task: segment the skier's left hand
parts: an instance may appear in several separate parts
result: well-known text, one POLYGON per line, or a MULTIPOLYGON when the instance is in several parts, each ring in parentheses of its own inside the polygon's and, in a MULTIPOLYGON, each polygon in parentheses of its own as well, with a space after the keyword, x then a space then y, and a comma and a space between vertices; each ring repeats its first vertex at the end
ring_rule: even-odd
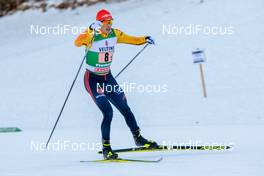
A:
POLYGON ((151 36, 147 36, 146 38, 145 36, 145 39, 148 44, 152 44, 155 45, 155 41, 154 40, 151 36))

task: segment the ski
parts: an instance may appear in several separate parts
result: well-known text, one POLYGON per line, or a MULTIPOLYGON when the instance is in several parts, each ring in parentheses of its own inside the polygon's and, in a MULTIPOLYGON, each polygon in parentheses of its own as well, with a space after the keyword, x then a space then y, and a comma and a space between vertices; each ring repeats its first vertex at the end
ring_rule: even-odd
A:
MULTIPOLYGON (((112 151, 119 153, 130 152, 145 152, 162 151, 166 151, 189 150, 228 150, 233 148, 233 146, 220 146, 222 145, 216 146, 166 146, 160 145, 156 148, 151 148, 139 147, 131 148, 117 149, 112 151)), ((102 154, 102 151, 97 152, 100 154, 102 154)))
POLYGON ((136 159, 132 159, 120 158, 109 160, 104 159, 100 160, 86 160, 80 161, 80 162, 84 163, 82 162, 98 163, 98 162, 101 163, 120 163, 133 162, 148 163, 157 163, 161 161, 162 160, 162 156, 161 158, 159 158, 155 160, 146 160, 136 159))

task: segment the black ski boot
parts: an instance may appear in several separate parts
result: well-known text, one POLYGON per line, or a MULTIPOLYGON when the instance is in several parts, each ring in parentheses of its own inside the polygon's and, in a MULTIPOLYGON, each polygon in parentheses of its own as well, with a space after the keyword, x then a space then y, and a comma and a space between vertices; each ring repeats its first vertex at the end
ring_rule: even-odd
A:
POLYGON ((133 136, 135 141, 135 143, 138 147, 153 148, 157 148, 158 146, 158 144, 154 141, 145 139, 140 133, 140 129, 139 129, 135 131, 132 131, 133 136))
POLYGON ((104 159, 109 160, 113 160, 118 158, 118 154, 114 152, 113 151, 111 147, 110 142, 109 140, 103 140, 103 147, 102 151, 104 159))

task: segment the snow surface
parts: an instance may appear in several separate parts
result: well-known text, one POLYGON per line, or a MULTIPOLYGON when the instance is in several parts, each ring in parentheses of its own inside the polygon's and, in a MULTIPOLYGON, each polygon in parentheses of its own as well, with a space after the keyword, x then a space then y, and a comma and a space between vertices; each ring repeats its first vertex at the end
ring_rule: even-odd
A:
MULTIPOLYGON (((20 13, 0 19, 0 78, 1 82, 0 91, 0 127, 17 126, 24 131, 17 133, 0 133, 0 176, 24 176, 35 175, 55 176, 59 175, 68 176, 98 175, 117 176, 126 175, 130 176, 193 175, 237 175, 241 176, 252 175, 263 175, 263 156, 264 94, 263 30, 264 2, 260 0, 206 0, 201 4, 195 0, 152 0, 132 0, 120 3, 103 3, 74 10, 58 11, 52 10, 46 13, 35 11, 20 13), (76 151, 69 149, 57 151, 34 151, 31 143, 46 142, 57 116, 84 54, 84 49, 74 47, 73 42, 76 36, 69 33, 65 35, 40 35, 30 34, 30 24, 54 26, 61 24, 87 26, 92 22, 97 11, 102 8, 108 8, 114 16, 114 26, 132 35, 152 35, 156 40, 157 45, 148 47, 137 59, 118 79, 118 83, 131 82, 142 84, 168 85, 168 93, 142 93, 135 91, 126 93, 130 105, 142 129, 143 135, 160 143, 164 141, 177 143, 198 141, 202 143, 234 144, 235 149, 229 152, 208 151, 204 152, 192 151, 126 154, 120 156, 137 159, 150 159, 162 156, 163 160, 160 164, 124 163, 99 164, 95 163, 80 163, 79 160, 92 160, 102 158, 94 150, 76 151), (194 36, 162 34, 162 26, 171 24, 172 26, 193 24, 233 26, 234 35, 213 36, 203 35, 194 36), (208 98, 202 98, 198 65, 192 63, 191 51, 198 47, 205 49, 207 60, 204 67, 208 98)), ((84 69, 82 69, 51 142, 62 141, 93 144, 100 142, 100 124, 102 116, 83 86, 83 77, 84 69)), ((115 110, 111 135, 113 148, 132 147, 134 143, 122 116, 115 110)), ((115 75, 143 46, 118 45, 111 70, 115 75)))

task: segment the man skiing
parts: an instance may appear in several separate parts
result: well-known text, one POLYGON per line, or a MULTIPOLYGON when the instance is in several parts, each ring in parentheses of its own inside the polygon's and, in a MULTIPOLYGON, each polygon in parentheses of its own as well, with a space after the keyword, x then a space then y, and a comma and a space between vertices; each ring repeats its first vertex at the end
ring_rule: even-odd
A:
POLYGON ((109 11, 102 9, 97 13, 95 22, 91 24, 89 28, 83 33, 79 35, 75 41, 75 45, 78 47, 82 46, 86 46, 86 70, 84 80, 85 87, 97 106, 103 112, 103 119, 101 127, 103 150, 103 155, 105 159, 117 159, 118 155, 112 150, 110 143, 110 128, 113 115, 113 111, 110 102, 119 110, 124 117, 127 124, 131 131, 137 146, 142 146, 148 148, 154 148, 158 146, 156 142, 144 138, 140 133, 140 129, 132 112, 127 103, 126 96, 112 75, 110 68, 116 44, 121 43, 137 45, 142 45, 146 43, 150 44, 154 44, 154 40, 150 36, 138 37, 130 36, 117 29, 113 29, 112 26, 113 18, 109 11), (111 91, 107 91, 106 86, 110 86, 114 88, 111 91))

